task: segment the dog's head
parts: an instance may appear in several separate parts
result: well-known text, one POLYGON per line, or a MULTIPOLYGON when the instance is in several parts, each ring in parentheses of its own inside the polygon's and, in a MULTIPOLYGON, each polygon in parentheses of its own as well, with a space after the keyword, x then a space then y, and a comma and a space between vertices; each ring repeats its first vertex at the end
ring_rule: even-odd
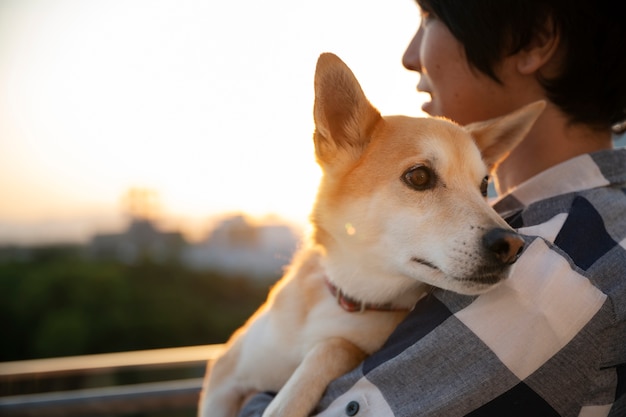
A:
POLYGON ((544 103, 535 103, 502 118, 463 127, 443 119, 396 116, 383 117, 368 101, 350 69, 334 54, 322 54, 319 59, 315 75, 314 136, 316 156, 323 172, 317 199, 311 217, 314 228, 313 239, 325 252, 326 268, 331 279, 351 295, 359 299, 380 302, 402 299, 404 294, 422 283, 466 294, 480 294, 506 278, 510 266, 517 258, 524 242, 494 211, 485 200, 488 172, 525 136, 544 107, 544 103))

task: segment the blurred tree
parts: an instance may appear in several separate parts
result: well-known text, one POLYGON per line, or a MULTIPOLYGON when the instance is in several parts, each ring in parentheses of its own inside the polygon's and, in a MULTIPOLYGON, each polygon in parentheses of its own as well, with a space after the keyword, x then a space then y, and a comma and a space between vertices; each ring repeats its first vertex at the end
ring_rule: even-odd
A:
POLYGON ((28 262, 0 262, 0 315, 3 319, 3 339, 7 341, 0 344, 0 361, 180 346, 224 342, 265 299, 267 288, 244 278, 225 278, 216 273, 191 271, 177 264, 157 265, 146 262, 138 265, 130 266, 109 262, 94 262, 78 257, 71 258, 42 256, 28 262))

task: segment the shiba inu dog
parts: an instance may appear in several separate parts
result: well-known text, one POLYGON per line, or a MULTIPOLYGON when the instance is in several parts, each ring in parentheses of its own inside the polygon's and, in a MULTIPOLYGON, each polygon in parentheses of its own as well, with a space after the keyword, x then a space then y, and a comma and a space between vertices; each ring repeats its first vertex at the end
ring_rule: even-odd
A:
POLYGON ((285 275, 271 291, 266 302, 229 341, 222 356, 209 366, 200 403, 199 415, 206 417, 235 417, 245 396, 256 391, 279 392, 263 416, 307 417, 330 382, 355 367, 368 355, 380 348, 393 330, 431 286, 466 294, 479 294, 489 290, 507 277, 510 268, 520 254, 524 241, 485 202, 488 173, 527 133, 543 109, 544 102, 533 103, 505 117, 462 127, 444 119, 383 116, 368 101, 351 70, 335 55, 327 53, 320 56, 315 73, 314 136, 316 158, 323 172, 311 219, 313 230, 309 243, 299 251, 285 275))

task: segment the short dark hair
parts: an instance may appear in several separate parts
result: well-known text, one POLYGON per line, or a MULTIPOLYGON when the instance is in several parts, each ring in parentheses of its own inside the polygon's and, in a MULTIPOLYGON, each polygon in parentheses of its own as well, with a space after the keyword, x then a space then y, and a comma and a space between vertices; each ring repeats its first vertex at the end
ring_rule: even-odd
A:
POLYGON ((626 118, 626 40, 625 1, 603 0, 417 0, 418 5, 426 12, 431 13, 443 22, 464 47, 467 59, 472 66, 499 82, 494 70, 498 62, 507 55, 516 53, 528 45, 536 33, 551 21, 566 49, 561 73, 557 77, 539 79, 549 99, 569 116, 571 123, 582 123, 602 129, 623 123, 626 118))

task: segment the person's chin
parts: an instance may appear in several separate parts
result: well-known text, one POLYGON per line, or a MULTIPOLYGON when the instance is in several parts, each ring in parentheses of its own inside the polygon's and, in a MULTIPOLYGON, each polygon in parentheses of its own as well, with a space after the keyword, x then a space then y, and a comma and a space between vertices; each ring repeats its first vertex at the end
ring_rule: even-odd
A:
POLYGON ((424 112, 432 116, 437 116, 433 113, 434 111, 434 106, 432 100, 431 100, 423 103, 421 109, 424 112))

